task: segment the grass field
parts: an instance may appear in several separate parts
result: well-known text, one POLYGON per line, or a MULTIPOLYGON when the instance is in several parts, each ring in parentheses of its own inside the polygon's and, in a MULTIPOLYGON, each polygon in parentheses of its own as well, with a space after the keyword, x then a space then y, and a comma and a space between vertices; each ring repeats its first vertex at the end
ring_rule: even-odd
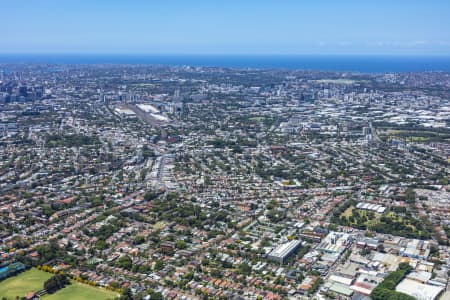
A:
MULTIPOLYGON (((369 218, 367 211, 363 210, 356 209, 355 207, 351 206, 340 216, 344 216, 348 218, 349 218, 356 213, 363 217, 367 218, 367 221, 363 223, 367 225, 367 226, 371 226, 376 224, 379 222, 381 215, 381 214, 373 212, 374 218, 369 218)), ((352 225, 357 225, 357 222, 352 222, 352 225)), ((387 215, 390 214, 389 212, 387 215)))
POLYGON ((9 299, 16 299, 16 296, 23 297, 29 292, 32 291, 34 292, 42 289, 44 282, 53 275, 33 268, 20 274, 16 276, 12 277, 0 282, 0 296, 9 299))
POLYGON ((352 206, 348 207, 342 215, 343 216, 347 217, 348 218, 353 214, 353 210, 354 208, 355 207, 352 206))
POLYGON ((447 133, 443 133, 436 131, 429 130, 425 131, 409 130, 387 129, 386 132, 387 136, 391 138, 402 138, 410 142, 419 142, 426 143, 424 142, 447 141, 450 139, 450 135, 447 133))
POLYGON ((46 295, 41 299, 46 300, 82 300, 89 299, 102 300, 113 299, 119 296, 118 294, 104 289, 98 288, 83 284, 77 282, 71 281, 71 285, 67 286, 64 288, 51 295, 46 295))
MULTIPOLYGON (((34 268, 7 279, 0 282, 0 298, 5 297, 11 300, 15 300, 16 296, 23 297, 30 291, 34 292, 42 289, 45 281, 54 275, 34 268)), ((51 295, 46 295, 41 299, 48 300, 82 300, 89 299, 102 300, 113 299, 120 295, 111 291, 82 284, 72 281, 72 284, 57 292, 51 295)))

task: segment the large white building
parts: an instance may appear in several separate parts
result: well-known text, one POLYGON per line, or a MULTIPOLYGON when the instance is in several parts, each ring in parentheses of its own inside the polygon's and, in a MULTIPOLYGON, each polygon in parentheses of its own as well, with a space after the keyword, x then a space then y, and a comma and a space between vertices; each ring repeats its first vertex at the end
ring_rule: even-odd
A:
POLYGON ((395 291, 409 295, 419 300, 432 300, 437 299, 444 289, 444 287, 421 283, 415 280, 410 279, 406 278, 400 282, 397 286, 395 291))
POLYGON ((160 113, 160 112, 157 108, 152 105, 146 104, 137 104, 137 107, 147 113, 160 113))
POLYGON ((293 240, 291 241, 283 244, 277 247, 271 251, 268 255, 269 259, 277 262, 282 263, 292 254, 296 251, 301 244, 302 243, 298 240, 293 240))

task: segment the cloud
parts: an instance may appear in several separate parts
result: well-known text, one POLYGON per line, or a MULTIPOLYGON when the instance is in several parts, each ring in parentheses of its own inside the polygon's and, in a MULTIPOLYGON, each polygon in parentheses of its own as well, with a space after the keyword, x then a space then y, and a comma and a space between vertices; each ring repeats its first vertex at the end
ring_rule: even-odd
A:
POLYGON ((390 47, 397 48, 408 48, 423 47, 446 46, 450 46, 450 40, 419 40, 399 41, 385 40, 382 40, 378 41, 370 41, 366 43, 366 46, 373 47, 392 48, 390 47))

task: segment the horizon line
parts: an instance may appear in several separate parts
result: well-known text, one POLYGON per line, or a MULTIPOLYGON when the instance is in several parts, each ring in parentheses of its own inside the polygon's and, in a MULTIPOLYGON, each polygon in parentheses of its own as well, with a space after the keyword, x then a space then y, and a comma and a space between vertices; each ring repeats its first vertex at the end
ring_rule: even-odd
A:
POLYGON ((89 56, 93 55, 104 56, 112 55, 131 56, 253 56, 257 57, 272 56, 284 57, 307 56, 320 56, 324 57, 329 56, 339 57, 354 56, 372 56, 370 57, 379 56, 404 57, 450 57, 450 53, 431 53, 427 54, 417 53, 142 53, 120 52, 116 53, 94 52, 22 52, 0 52, 0 55, 6 55, 10 56, 19 55, 72 55, 89 56))

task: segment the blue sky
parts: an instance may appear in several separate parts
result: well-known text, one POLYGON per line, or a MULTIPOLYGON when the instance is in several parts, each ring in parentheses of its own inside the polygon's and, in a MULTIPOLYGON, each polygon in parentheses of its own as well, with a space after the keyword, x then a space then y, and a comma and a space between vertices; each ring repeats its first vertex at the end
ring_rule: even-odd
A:
POLYGON ((1 18, 0 53, 108 53, 139 54, 399 54, 450 55, 450 0, 307 0, 147 0, 0 0, 1 18))

